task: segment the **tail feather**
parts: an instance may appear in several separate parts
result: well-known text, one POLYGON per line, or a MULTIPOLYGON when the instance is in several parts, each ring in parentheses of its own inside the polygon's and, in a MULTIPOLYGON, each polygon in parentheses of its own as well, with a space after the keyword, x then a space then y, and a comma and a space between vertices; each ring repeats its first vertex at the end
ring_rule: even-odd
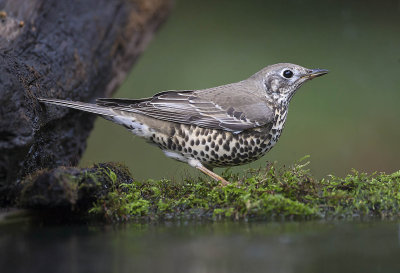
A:
POLYGON ((95 104, 80 102, 71 101, 56 99, 39 98, 37 99, 41 102, 62 106, 67 107, 84 111, 110 117, 118 116, 118 114, 116 113, 111 109, 107 107, 101 106, 99 106, 95 104))
POLYGON ((147 125, 137 121, 134 113, 131 113, 117 109, 114 110, 111 106, 109 107, 99 105, 90 103, 79 102, 56 99, 37 98, 40 102, 67 107, 84 111, 101 115, 104 118, 127 128, 136 135, 147 138, 151 136, 152 132, 147 125))

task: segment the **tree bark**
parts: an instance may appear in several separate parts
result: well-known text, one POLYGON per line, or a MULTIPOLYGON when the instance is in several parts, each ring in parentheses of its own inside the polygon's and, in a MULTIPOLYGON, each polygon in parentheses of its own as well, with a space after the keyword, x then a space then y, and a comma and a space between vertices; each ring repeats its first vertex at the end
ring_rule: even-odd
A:
POLYGON ((52 168, 62 165, 75 165, 85 149, 87 137, 93 125, 94 116, 58 107, 51 107, 49 111, 44 111, 44 107, 37 102, 37 96, 84 101, 92 101, 96 98, 110 96, 120 84, 157 29, 166 18, 171 8, 171 0, 70 0, 66 1, 52 0, 0 0, 0 203, 7 204, 13 200, 9 193, 13 185, 31 172, 43 168, 52 168))

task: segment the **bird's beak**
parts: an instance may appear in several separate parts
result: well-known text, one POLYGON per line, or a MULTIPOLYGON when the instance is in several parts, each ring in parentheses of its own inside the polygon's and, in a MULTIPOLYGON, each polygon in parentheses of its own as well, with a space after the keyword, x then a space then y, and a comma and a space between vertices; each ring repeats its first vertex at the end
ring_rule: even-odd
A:
POLYGON ((321 76, 327 74, 329 71, 325 69, 313 69, 309 70, 307 74, 303 77, 306 77, 308 79, 313 79, 313 78, 321 76))

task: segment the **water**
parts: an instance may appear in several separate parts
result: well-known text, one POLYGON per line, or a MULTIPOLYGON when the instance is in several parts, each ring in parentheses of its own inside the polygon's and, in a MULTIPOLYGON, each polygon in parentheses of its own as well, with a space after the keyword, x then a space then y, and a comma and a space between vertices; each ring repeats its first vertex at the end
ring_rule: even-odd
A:
POLYGON ((0 267, 3 272, 151 272, 275 272, 287 273, 294 272, 386 272, 400 272, 400 229, 399 222, 385 221, 347 222, 343 221, 333 222, 316 222, 309 222, 199 223, 188 222, 153 224, 88 225, 63 226, 14 223, 0 226, 0 267))

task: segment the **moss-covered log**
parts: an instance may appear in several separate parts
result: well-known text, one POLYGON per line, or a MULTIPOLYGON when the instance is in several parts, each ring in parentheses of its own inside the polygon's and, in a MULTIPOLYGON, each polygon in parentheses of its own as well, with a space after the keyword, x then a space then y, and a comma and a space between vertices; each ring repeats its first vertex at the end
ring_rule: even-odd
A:
POLYGON ((182 184, 176 184, 167 180, 141 182, 134 180, 123 165, 107 163, 85 169, 60 167, 49 172, 42 170, 26 178, 21 184, 18 206, 22 208, 35 209, 49 209, 62 210, 86 219, 91 216, 109 221, 140 220, 150 221, 171 220, 208 220, 231 219, 235 220, 266 219, 329 219, 333 218, 358 219, 365 217, 392 218, 400 218, 400 171, 390 174, 384 173, 369 175, 355 171, 344 178, 331 176, 323 179, 315 179, 306 168, 306 164, 296 163, 291 167, 279 168, 274 164, 270 164, 263 168, 238 174, 226 172, 222 175, 233 184, 223 187, 217 182, 201 177, 188 179, 182 184))
POLYGON ((93 116, 76 112, 61 108, 51 108, 51 112, 44 112, 42 107, 36 100, 37 96, 85 101, 90 101, 98 97, 110 96, 121 82, 156 30, 165 19, 170 9, 171 0, 71 0, 67 1, 51 0, 0 0, 0 205, 13 201, 14 197, 9 195, 10 187, 14 182, 39 168, 52 168, 62 165, 73 165, 77 163, 85 148, 85 142, 93 123, 93 116))
POLYGON ((167 180, 129 183, 118 183, 114 190, 98 199, 90 212, 110 220, 133 219, 151 219, 155 220, 204 219, 210 220, 227 219, 269 219, 295 218, 299 219, 332 218, 360 218, 365 217, 396 218, 400 217, 400 171, 390 174, 379 174, 369 175, 355 171, 344 178, 330 176, 324 179, 315 179, 306 168, 306 164, 296 163, 293 167, 283 168, 277 168, 275 163, 257 170, 250 170, 241 175, 227 172, 223 176, 233 183, 225 187, 221 187, 217 182, 206 180, 201 178, 188 181, 181 185, 176 185, 167 180))

